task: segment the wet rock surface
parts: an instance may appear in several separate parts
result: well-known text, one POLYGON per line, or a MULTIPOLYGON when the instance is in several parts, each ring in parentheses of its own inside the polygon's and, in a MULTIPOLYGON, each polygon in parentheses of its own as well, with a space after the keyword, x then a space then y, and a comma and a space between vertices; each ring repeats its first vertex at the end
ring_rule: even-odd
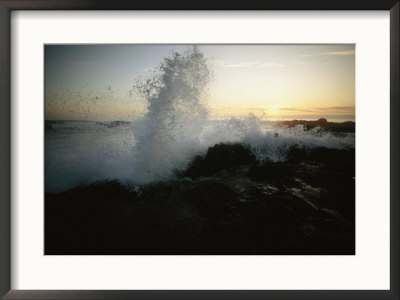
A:
POLYGON ((115 181, 101 182, 77 188, 58 194, 45 194, 45 254, 175 254, 184 255, 207 254, 262 254, 290 255, 313 254, 355 254, 355 149, 340 150, 321 148, 307 150, 292 148, 287 161, 258 163, 245 145, 233 144, 221 144, 210 148, 206 156, 195 158, 189 168, 175 180, 147 185, 135 191, 115 181))

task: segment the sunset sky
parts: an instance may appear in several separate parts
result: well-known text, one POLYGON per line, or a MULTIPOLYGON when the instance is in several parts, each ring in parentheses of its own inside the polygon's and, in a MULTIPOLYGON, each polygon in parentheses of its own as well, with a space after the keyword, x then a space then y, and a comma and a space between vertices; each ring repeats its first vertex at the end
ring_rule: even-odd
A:
MULTIPOLYGON (((209 61, 213 74, 210 85, 208 107, 211 118, 243 117, 253 112, 258 118, 269 119, 313 119, 323 117, 332 120, 355 120, 355 45, 199 45, 200 50, 209 61)), ((186 46, 171 45, 48 45, 45 48, 45 97, 46 119, 97 120, 131 120, 146 113, 144 101, 131 90, 138 78, 150 77, 153 69, 157 67, 164 58, 171 55, 172 51, 183 51, 186 46)))

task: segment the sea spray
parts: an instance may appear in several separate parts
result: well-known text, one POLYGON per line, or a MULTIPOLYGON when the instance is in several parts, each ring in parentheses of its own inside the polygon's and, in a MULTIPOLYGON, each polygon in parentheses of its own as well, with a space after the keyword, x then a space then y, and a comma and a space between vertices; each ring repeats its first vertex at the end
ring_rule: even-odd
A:
POLYGON ((339 149, 347 149, 354 148, 355 144, 355 139, 354 134, 344 134, 341 136, 337 136, 318 127, 308 130, 302 125, 298 125, 293 127, 279 127, 265 132, 259 131, 248 131, 242 141, 242 142, 248 145, 255 156, 260 163, 268 161, 276 162, 281 161, 285 161, 290 150, 294 147, 305 149, 305 150, 319 147, 339 149))
POLYGON ((165 58, 152 78, 137 83, 136 89, 147 102, 147 112, 144 117, 136 121, 133 126, 136 141, 133 158, 135 162, 133 181, 137 183, 146 183, 151 181, 165 179, 171 176, 175 170, 183 168, 189 163, 190 158, 203 149, 199 139, 200 134, 207 119, 206 98, 207 87, 210 77, 210 71, 206 59, 196 46, 186 49, 184 53, 173 52, 171 57, 165 58))
POLYGON ((354 148, 355 142, 354 134, 345 134, 337 136, 330 132, 321 130, 320 126, 309 130, 302 125, 291 127, 286 126, 280 127, 273 126, 267 129, 263 129, 261 125, 262 123, 253 113, 248 116, 243 118, 237 118, 233 117, 227 120, 219 121, 208 121, 200 136, 201 144, 209 147, 219 143, 241 143, 250 149, 256 157, 259 162, 272 161, 274 162, 286 160, 289 150, 293 147, 308 149, 313 148, 320 147, 340 149, 354 148))

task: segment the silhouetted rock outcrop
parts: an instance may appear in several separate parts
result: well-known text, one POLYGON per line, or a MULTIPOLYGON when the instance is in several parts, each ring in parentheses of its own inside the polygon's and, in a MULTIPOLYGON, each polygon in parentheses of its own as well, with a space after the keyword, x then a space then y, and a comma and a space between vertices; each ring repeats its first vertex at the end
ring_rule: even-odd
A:
POLYGON ((277 122, 277 126, 282 126, 293 127, 299 125, 303 125, 306 130, 310 130, 314 128, 319 127, 323 130, 324 130, 337 133, 354 133, 355 131, 355 122, 350 121, 338 123, 336 122, 328 122, 325 118, 321 118, 315 121, 301 120, 297 120, 285 121, 277 122))
POLYGON ((217 144, 214 146, 209 148, 206 155, 204 157, 200 156, 197 156, 190 165, 186 172, 187 176, 194 178, 201 176, 210 176, 224 169, 228 169, 239 165, 252 164, 256 163, 255 157, 248 148, 240 144, 217 144))
POLYGON ((111 128, 122 126, 127 126, 131 124, 131 122, 124 121, 118 120, 114 120, 116 121, 106 122, 96 122, 96 124, 106 127, 111 128))

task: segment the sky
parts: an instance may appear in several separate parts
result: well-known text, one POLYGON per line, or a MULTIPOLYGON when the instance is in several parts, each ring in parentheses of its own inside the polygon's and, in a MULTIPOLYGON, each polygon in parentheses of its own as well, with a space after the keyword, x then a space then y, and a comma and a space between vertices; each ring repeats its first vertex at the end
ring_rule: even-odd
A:
MULTIPOLYGON (((332 45, 198 45, 199 49, 207 58, 213 74, 208 93, 208 107, 210 118, 220 119, 232 117, 244 117, 251 113, 262 119, 317 119, 323 117, 329 120, 355 120, 355 45, 332 45)), ((132 88, 138 79, 150 77, 154 69, 158 67, 165 57, 171 56, 173 51, 182 52, 189 45, 45 45, 45 102, 46 120, 132 120, 146 113, 146 104, 132 88)))

